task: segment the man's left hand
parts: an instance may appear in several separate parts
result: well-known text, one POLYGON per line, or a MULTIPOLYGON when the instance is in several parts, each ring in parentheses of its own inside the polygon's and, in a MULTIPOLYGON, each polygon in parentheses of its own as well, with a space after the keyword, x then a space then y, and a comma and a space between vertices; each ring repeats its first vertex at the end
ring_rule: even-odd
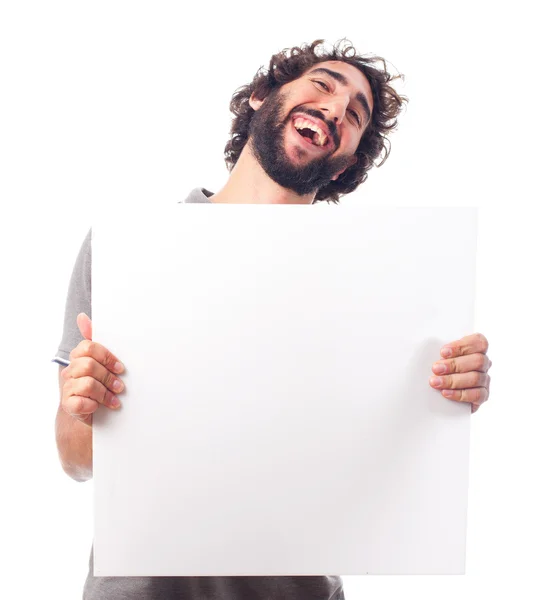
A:
POLYGON ((479 409, 480 405, 489 399, 490 377, 487 373, 492 364, 487 355, 488 341, 484 335, 477 333, 445 345, 441 350, 442 359, 433 364, 432 370, 437 377, 431 377, 429 382, 432 387, 440 391, 447 398, 461 402, 471 403, 471 412, 474 413, 479 409))

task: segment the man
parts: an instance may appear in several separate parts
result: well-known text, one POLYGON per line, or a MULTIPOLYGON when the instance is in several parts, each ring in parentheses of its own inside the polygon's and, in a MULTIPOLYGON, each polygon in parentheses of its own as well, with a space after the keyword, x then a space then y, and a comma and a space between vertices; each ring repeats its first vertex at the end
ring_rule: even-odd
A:
MULTIPOLYGON (((389 151, 387 135, 396 125, 396 119, 405 100, 390 85, 392 80, 382 59, 360 57, 351 46, 342 47, 340 42, 330 51, 320 52, 322 39, 312 44, 282 52, 272 57, 268 70, 258 72, 251 84, 237 90, 230 107, 235 117, 225 155, 231 174, 225 186, 215 195, 201 187, 192 191, 186 202, 239 203, 313 203, 324 200, 337 202, 340 196, 356 189, 378 158, 385 159, 389 151)), ((61 365, 59 378, 61 395, 56 424, 56 440, 63 468, 74 479, 82 481, 92 478, 92 415, 98 409, 114 409, 121 405, 117 395, 124 388, 120 376, 124 368, 118 358, 92 339, 91 320, 91 250, 89 233, 78 256, 70 284, 66 309, 63 338, 55 360, 61 365)), ((150 598, 217 599, 226 600, 249 599, 344 599, 340 576, 269 577, 93 577, 93 554, 85 587, 85 599, 150 598)), ((490 362, 486 354, 488 343, 484 336, 476 334, 451 343, 442 350, 442 359, 431 367, 439 382, 431 377, 430 384, 452 400, 471 403, 473 413, 488 399, 490 362)))

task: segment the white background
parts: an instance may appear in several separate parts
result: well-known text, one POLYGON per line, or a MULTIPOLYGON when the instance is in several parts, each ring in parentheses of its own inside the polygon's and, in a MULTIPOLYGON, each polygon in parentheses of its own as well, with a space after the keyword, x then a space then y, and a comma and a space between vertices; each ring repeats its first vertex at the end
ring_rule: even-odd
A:
MULTIPOLYGON (((534 19, 521 2, 385 3, 374 9, 367 3, 285 2, 182 6, 176 2, 26 2, 4 2, 0 9, 0 222, 3 431, 0 438, 2 465, 1 527, 3 543, 1 594, 14 599, 52 595, 58 599, 80 598, 92 539, 92 483, 79 484, 69 479, 59 467, 54 439, 54 421, 58 400, 57 365, 50 363, 60 340, 67 285, 75 257, 96 208, 172 204, 198 185, 217 191, 228 177, 222 157, 229 129, 229 99, 236 88, 246 83, 274 52, 321 37, 332 42, 348 36, 360 52, 381 54, 407 76, 400 90, 411 98, 387 163, 344 202, 402 205, 481 206, 476 327, 489 338, 492 382, 490 402, 472 417, 471 460, 468 523, 467 576, 450 577, 374 577, 344 578, 347 599, 377 599, 412 593, 418 598, 472 598, 502 592, 524 597, 536 596, 541 586, 535 575, 540 563, 539 421, 537 342, 540 330, 538 191, 536 184, 539 82, 534 57, 534 19)), ((426 274, 443 293, 461 281, 448 281, 444 263, 438 272, 426 274)), ((441 244, 460 244, 460 232, 452 239, 442 239, 441 244)))

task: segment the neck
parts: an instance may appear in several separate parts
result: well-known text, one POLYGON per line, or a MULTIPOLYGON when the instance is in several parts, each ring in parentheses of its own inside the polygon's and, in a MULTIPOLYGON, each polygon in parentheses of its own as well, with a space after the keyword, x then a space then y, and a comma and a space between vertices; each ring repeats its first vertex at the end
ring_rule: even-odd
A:
POLYGON ((211 202, 216 203, 277 204, 312 204, 316 193, 303 196, 301 196, 290 190, 280 186, 267 175, 255 157, 248 142, 243 149, 239 158, 233 169, 227 182, 222 189, 210 198, 211 202))

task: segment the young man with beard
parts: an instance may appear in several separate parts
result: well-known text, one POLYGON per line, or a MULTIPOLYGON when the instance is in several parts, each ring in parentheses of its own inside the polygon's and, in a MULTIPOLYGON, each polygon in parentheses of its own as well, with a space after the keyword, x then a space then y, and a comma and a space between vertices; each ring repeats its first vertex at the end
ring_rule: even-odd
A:
MULTIPOLYGON (((341 47, 339 42, 330 52, 319 52, 322 40, 272 56, 268 71, 258 71, 252 83, 235 92, 231 104, 234 119, 230 139, 225 148, 226 163, 232 170, 226 185, 215 195, 201 187, 192 191, 185 202, 238 203, 313 203, 324 200, 337 202, 340 196, 354 190, 364 180, 377 159, 385 159, 389 150, 387 135, 396 125, 396 119, 405 100, 391 86, 392 79, 382 59, 359 56, 351 46, 341 47)), ((115 410, 120 403, 116 395, 124 389, 120 376, 124 367, 104 346, 92 340, 91 316, 91 250, 89 233, 77 258, 68 292, 63 337, 55 359, 61 365, 59 377, 61 396, 56 423, 56 440, 63 469, 74 479, 84 481, 92 477, 92 416, 99 405, 115 410)), ((340 576, 232 577, 93 577, 93 554, 84 593, 85 600, 132 598, 140 599, 271 600, 339 600, 344 598, 340 576)), ((475 334, 447 344, 431 370, 442 377, 430 378, 430 384, 452 400, 472 403, 472 413, 488 398, 490 361, 486 355, 488 343, 483 335, 475 334)))

